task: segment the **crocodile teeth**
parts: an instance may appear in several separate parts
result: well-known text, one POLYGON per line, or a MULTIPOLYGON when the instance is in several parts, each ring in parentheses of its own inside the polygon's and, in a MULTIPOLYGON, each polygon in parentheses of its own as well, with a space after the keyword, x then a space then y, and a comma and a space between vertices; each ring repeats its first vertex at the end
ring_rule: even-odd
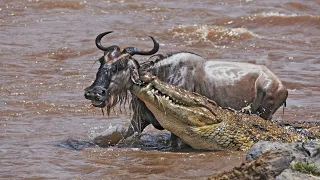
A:
POLYGON ((153 89, 151 89, 151 93, 153 93, 154 95, 155 91, 154 89, 153 89))
POLYGON ((155 90, 154 94, 155 92, 156 94, 160 91, 156 90, 155 90))
POLYGON ((169 96, 166 96, 165 99, 169 100, 169 96))

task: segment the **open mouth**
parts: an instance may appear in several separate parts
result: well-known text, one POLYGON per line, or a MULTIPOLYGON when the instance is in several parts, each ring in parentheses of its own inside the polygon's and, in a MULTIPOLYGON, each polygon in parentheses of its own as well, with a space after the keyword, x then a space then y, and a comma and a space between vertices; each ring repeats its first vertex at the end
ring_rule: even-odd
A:
POLYGON ((150 85, 147 86, 149 92, 150 91, 157 99, 161 98, 161 99, 169 101, 171 103, 179 105, 183 105, 183 103, 177 100, 172 98, 172 97, 166 94, 160 90, 150 85))
MULTIPOLYGON (((147 94, 151 95, 151 93, 154 97, 154 100, 160 102, 160 100, 166 104, 171 104, 176 106, 191 107, 191 109, 195 107, 201 107, 206 109, 211 112, 215 117, 216 115, 212 107, 217 106, 215 102, 195 93, 189 92, 185 90, 181 89, 165 84, 161 84, 161 82, 157 81, 151 81, 147 84, 144 84, 144 87, 147 93, 147 94)), ((172 108, 176 108, 173 105, 172 108)))
POLYGON ((158 90, 154 88, 153 87, 150 91, 151 93, 166 100, 170 100, 168 101, 173 102, 175 101, 169 96, 158 90))
POLYGON ((91 102, 94 107, 97 107, 102 108, 106 106, 106 105, 105 101, 96 100, 92 100, 91 102))

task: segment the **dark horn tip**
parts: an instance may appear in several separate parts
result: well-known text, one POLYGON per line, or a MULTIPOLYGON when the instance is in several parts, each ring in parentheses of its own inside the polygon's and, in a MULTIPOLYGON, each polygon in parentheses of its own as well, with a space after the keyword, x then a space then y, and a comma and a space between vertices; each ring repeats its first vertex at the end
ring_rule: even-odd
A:
POLYGON ((159 43, 151 36, 149 36, 152 40, 154 44, 154 46, 152 50, 148 51, 141 51, 137 48, 134 48, 133 51, 132 50, 130 54, 133 55, 137 54, 135 55, 152 55, 156 53, 159 49, 159 43))
POLYGON ((105 47, 101 44, 101 40, 104 36, 113 32, 114 31, 106 31, 108 32, 104 32, 100 34, 97 36, 95 41, 96 45, 100 50, 105 51, 107 50, 107 47, 105 47))
POLYGON ((154 48, 150 51, 153 51, 150 53, 155 54, 159 49, 159 43, 151 36, 149 36, 152 40, 154 43, 154 48))

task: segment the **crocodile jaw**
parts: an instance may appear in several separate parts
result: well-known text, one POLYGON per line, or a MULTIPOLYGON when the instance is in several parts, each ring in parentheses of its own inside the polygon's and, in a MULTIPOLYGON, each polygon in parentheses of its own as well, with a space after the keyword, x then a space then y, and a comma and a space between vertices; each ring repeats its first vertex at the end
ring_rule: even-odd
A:
POLYGON ((189 106, 175 103, 171 98, 165 95, 156 92, 150 83, 146 86, 142 87, 134 85, 133 89, 133 93, 141 99, 156 118, 161 125, 163 127, 174 134, 178 136, 184 142, 188 144, 195 149, 220 150, 224 150, 220 146, 201 137, 189 132, 192 127, 200 127, 204 125, 209 123, 213 123, 217 122, 214 115, 206 108, 202 106, 189 106))
POLYGON ((200 136, 193 133, 191 129, 195 127, 200 127, 212 124, 218 124, 221 122, 214 113, 218 107, 216 106, 214 102, 204 97, 197 94, 186 91, 164 83, 160 81, 155 76, 151 80, 145 81, 143 86, 133 85, 132 93, 134 93, 139 99, 143 101, 148 108, 153 114, 161 126, 181 138, 181 140, 195 149, 220 150, 224 149, 217 144, 200 136))
POLYGON ((213 113, 212 107, 216 105, 200 96, 193 93, 182 90, 170 85, 163 83, 156 78, 151 81, 147 82, 147 85, 140 87, 142 86, 133 85, 133 93, 141 99, 148 107, 152 111, 154 115, 159 113, 159 117, 156 117, 159 122, 164 128, 169 129, 162 125, 162 121, 163 122, 169 121, 170 118, 172 123, 174 118, 178 123, 182 123, 193 126, 202 126, 213 122, 217 122, 216 117, 213 113))

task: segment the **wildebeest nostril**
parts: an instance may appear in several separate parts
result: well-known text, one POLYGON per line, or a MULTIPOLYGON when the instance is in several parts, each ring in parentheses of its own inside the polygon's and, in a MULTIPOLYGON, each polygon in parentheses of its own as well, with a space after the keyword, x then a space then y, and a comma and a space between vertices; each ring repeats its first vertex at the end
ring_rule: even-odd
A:
POLYGON ((91 92, 89 91, 85 91, 84 95, 86 99, 90 99, 91 95, 91 92))
POLYGON ((103 96, 107 95, 106 94, 106 89, 102 89, 101 94, 103 96))
POLYGON ((85 98, 89 99, 93 100, 91 99, 96 99, 102 96, 106 96, 106 89, 104 87, 98 86, 94 86, 96 87, 90 88, 85 89, 85 93, 84 94, 85 98))

